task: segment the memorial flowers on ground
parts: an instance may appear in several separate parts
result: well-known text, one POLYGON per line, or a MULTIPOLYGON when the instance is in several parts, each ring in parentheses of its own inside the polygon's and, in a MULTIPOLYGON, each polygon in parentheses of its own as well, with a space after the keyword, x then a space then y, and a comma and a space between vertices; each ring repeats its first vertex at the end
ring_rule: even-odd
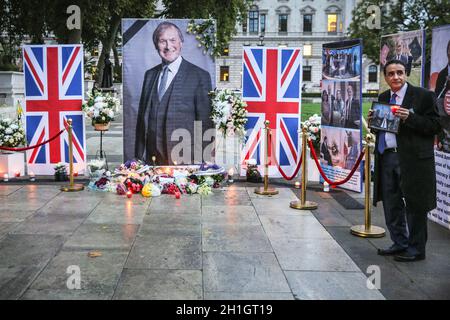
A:
POLYGON ((245 125, 247 121, 247 104, 242 99, 238 92, 228 89, 217 89, 210 92, 212 107, 211 118, 218 128, 218 130, 227 136, 232 136, 236 135, 241 136, 245 136, 245 125))

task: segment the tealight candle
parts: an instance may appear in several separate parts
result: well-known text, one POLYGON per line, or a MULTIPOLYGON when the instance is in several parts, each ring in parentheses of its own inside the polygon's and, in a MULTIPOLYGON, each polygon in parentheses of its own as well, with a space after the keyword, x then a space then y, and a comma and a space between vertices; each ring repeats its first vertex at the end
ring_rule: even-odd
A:
POLYGON ((20 171, 15 171, 15 174, 14 172, 15 177, 20 177, 20 171))
POLYGON ((5 173, 3 177, 3 181, 7 182, 8 180, 9 182, 9 177, 7 173, 5 173))
POLYGON ((228 172, 228 182, 233 183, 234 179, 233 181, 234 169, 235 168, 230 168, 228 172))
POLYGON ((301 185, 302 184, 298 181, 296 181, 294 187, 295 185, 295 188, 299 189, 301 185))
POLYGON ((30 181, 34 182, 35 180, 35 174, 32 172, 30 172, 29 175, 30 181))
POLYGON ((177 191, 178 192, 173 193, 175 194, 175 198, 178 199, 180 199, 181 195, 181 193, 177 191))
POLYGON ((131 198, 132 196, 132 192, 131 191, 127 191, 126 194, 127 198, 131 198))
POLYGON ((323 186, 324 192, 329 192, 329 185, 325 180, 323 186))
POLYGON ((78 176, 78 171, 74 171, 73 174, 74 177, 78 176))

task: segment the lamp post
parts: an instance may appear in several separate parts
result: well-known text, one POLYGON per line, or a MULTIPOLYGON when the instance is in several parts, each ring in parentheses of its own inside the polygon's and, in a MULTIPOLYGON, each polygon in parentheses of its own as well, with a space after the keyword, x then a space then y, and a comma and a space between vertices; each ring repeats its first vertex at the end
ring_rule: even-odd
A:
POLYGON ((259 46, 264 46, 264 35, 261 34, 259 37, 259 46))

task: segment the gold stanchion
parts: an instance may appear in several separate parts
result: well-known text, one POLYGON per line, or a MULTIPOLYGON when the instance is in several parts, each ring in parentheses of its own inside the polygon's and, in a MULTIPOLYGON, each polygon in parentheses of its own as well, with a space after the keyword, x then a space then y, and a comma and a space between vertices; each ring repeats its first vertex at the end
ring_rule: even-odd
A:
POLYGON ((371 214, 370 191, 371 174, 370 169, 370 148, 374 146, 372 142, 373 140, 371 135, 367 134, 365 140, 365 225, 360 225, 352 226, 350 231, 353 235, 367 238, 371 237, 375 238, 379 237, 383 237, 385 234, 385 230, 380 227, 371 225, 371 214))
POLYGON ((317 209, 318 205, 317 203, 310 201, 306 201, 307 173, 306 174, 307 158, 307 146, 306 148, 307 142, 307 129, 303 126, 302 133, 302 177, 301 192, 300 201, 294 201, 290 202, 290 207, 295 209, 302 210, 308 210, 317 209))
POLYGON ((67 186, 63 186, 62 185, 61 190, 65 192, 69 192, 80 191, 84 189, 84 185, 80 184, 74 184, 73 169, 73 155, 72 134, 72 119, 68 119, 68 129, 69 149, 69 164, 70 184, 67 186))
POLYGON ((270 142, 270 130, 269 125, 270 123, 267 119, 265 122, 266 137, 265 142, 265 160, 264 185, 263 189, 262 187, 255 188, 255 193, 261 195, 269 195, 269 196, 278 194, 278 190, 274 189, 276 188, 269 187, 268 176, 268 165, 269 167, 268 160, 268 146, 270 142))

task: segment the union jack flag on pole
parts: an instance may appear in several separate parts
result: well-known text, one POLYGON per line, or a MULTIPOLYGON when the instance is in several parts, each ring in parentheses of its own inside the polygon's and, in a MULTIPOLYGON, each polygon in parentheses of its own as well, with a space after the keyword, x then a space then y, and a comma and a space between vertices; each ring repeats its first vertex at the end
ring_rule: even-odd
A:
MULTIPOLYGON (((36 145, 57 135, 65 126, 70 117, 73 121, 73 152, 74 170, 83 173, 85 169, 86 154, 84 118, 82 108, 84 90, 83 61, 83 47, 79 45, 31 45, 23 47, 23 53, 25 84, 25 101, 26 137, 29 145, 36 145)), ((69 147, 68 134, 65 130, 58 138, 37 148, 27 151, 27 160, 28 170, 36 174, 47 175, 54 175, 54 165, 59 162, 69 163, 69 147)))
POLYGON ((246 141, 241 156, 241 175, 245 175, 246 161, 250 159, 255 159, 261 172, 263 172, 265 155, 265 134, 263 129, 265 120, 269 120, 272 134, 272 143, 268 145, 269 155, 269 176, 280 177, 280 169, 288 175, 293 174, 301 155, 300 141, 298 131, 300 126, 301 98, 302 51, 298 48, 275 48, 245 47, 243 54, 243 74, 242 95, 248 106, 248 115, 246 141))

